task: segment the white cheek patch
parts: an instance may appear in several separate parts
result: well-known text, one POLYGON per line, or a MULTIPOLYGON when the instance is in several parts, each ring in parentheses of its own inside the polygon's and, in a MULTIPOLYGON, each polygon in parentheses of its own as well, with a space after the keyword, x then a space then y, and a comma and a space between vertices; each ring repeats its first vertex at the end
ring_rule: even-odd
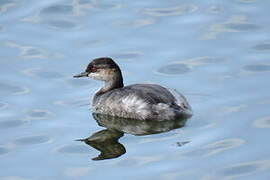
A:
POLYGON ((100 75, 102 74, 96 73, 89 73, 88 76, 89 77, 94 79, 97 80, 105 81, 104 76, 100 75))
POLYGON ((96 72, 87 74, 89 75, 87 76, 96 80, 106 81, 113 78, 113 73, 107 70, 101 69, 96 72))

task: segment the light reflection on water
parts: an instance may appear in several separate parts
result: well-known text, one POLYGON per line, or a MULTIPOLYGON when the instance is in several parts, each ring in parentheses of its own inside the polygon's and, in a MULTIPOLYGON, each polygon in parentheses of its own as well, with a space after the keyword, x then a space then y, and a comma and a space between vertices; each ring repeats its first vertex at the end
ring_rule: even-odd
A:
POLYGON ((0 5, 0 67, 1 71, 0 86, 0 170, 0 179, 8 180, 45 179, 66 179, 70 178, 89 179, 212 179, 267 179, 269 175, 269 159, 270 145, 267 140, 270 125, 269 114, 270 98, 269 93, 270 85, 268 76, 270 72, 269 53, 269 2, 257 0, 203 1, 172 0, 168 1, 121 1, 117 0, 109 2, 101 0, 44 1, 1 0, 0 5), (85 68, 90 59, 102 56, 110 56, 117 61, 123 71, 125 84, 144 82, 157 83, 182 92, 188 99, 194 111, 194 116, 185 123, 168 122, 156 123, 119 120, 107 118, 98 119, 89 112, 90 98, 103 83, 85 79, 72 79, 72 75, 85 68), (80 139, 86 142, 74 141, 80 139), (103 161, 91 161, 96 160, 107 159, 103 161))

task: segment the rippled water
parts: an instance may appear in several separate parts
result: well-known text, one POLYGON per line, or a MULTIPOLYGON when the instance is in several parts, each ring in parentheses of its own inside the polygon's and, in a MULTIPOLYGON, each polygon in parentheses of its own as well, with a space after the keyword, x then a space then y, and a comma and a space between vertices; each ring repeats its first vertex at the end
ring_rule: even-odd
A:
POLYGON ((0 0, 0 113, 0 180, 98 179, 158 179, 162 180, 195 179, 207 180, 214 179, 270 179, 270 144, 268 138, 270 134, 270 94, 270 76, 269 1, 259 0, 197 1, 193 0, 143 1, 124 1, 80 0, 68 1, 0 0), (140 82, 150 82, 177 89, 186 96, 194 110, 194 116, 187 121, 158 123, 129 121, 93 115, 89 109, 89 99, 102 83, 89 79, 72 79, 73 74, 83 71, 91 58, 110 55, 119 64, 123 71, 125 84, 140 82))

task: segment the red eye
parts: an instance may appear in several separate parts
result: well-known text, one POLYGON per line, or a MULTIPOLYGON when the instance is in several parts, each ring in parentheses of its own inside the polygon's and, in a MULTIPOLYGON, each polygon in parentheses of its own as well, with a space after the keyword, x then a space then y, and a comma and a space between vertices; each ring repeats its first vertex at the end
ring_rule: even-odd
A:
POLYGON ((96 67, 92 67, 91 72, 96 72, 97 70, 97 68, 96 67))

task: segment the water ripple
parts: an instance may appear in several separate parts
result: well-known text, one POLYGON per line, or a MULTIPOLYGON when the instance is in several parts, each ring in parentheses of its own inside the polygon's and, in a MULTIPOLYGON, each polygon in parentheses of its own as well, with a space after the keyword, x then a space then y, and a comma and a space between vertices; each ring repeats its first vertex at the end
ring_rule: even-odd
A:
POLYGON ((92 82, 87 79, 77 79, 71 78, 73 79, 67 79, 66 82, 68 87, 71 88, 75 87, 77 88, 82 86, 86 86, 90 84, 92 84, 90 83, 92 82))
POLYGON ((233 113, 239 112, 239 111, 248 107, 246 104, 240 104, 238 105, 231 106, 225 107, 224 107, 220 110, 215 113, 219 116, 222 116, 229 115, 233 113))
POLYGON ((228 23, 226 26, 226 28, 237 31, 249 31, 256 30, 260 27, 259 26, 254 24, 248 23, 228 23))
POLYGON ((239 177, 250 175, 258 172, 259 171, 265 171, 270 169, 270 160, 261 160, 257 161, 253 161, 242 163, 233 164, 233 165, 220 169, 202 178, 202 180, 219 179, 221 180, 235 179, 239 177))
POLYGON ((55 115, 51 112, 46 110, 36 109, 31 109, 33 110, 26 111, 26 118, 24 119, 29 120, 40 120, 49 118, 55 115))
POLYGON ((3 121, 0 121, 0 129, 4 129, 4 130, 8 128, 13 128, 21 126, 25 124, 26 122, 27 121, 19 120, 7 120, 3 121))
POLYGON ((73 7, 72 5, 66 5, 56 4, 58 5, 53 5, 45 8, 40 11, 41 16, 43 14, 49 15, 62 14, 67 14, 72 13, 73 7))
POLYGON ((257 0, 234 0, 232 1, 243 3, 254 3, 259 1, 257 0))
POLYGON ((57 105, 58 106, 65 106, 69 107, 80 106, 90 106, 90 99, 88 98, 83 98, 81 99, 77 99, 70 101, 65 101, 59 100, 54 102, 53 104, 57 105))
POLYGON ((22 87, 15 85, 4 82, 0 82, 0 94, 3 95, 19 95, 28 93, 31 91, 26 87, 22 87))
POLYGON ((214 155, 218 153, 232 149, 240 146, 244 144, 245 141, 243 139, 235 138, 229 138, 231 139, 227 139, 219 140, 213 143, 206 145, 201 148, 187 152, 184 153, 184 155, 192 157, 193 156, 199 156, 206 157, 214 155))
POLYGON ((50 142, 52 140, 49 137, 45 136, 28 136, 30 137, 26 137, 20 138, 15 140, 14 143, 17 145, 30 145, 41 144, 50 142))
POLYGON ((197 57, 195 58, 181 60, 169 63, 170 64, 161 67, 156 71, 154 71, 155 73, 163 75, 172 75, 183 74, 191 72, 194 67, 200 66, 217 63, 225 61, 223 60, 225 59, 210 57, 197 57))
POLYGON ((123 53, 113 54, 109 56, 116 58, 114 59, 132 59, 138 57, 142 55, 142 53, 138 52, 121 52, 123 53))
POLYGON ((114 25, 118 26, 131 27, 137 28, 140 27, 148 26, 153 24, 157 21, 153 18, 142 18, 144 19, 128 20, 122 20, 114 21, 113 24, 114 25))
POLYGON ((119 3, 109 3, 105 1, 104 2, 100 1, 92 0, 75 0, 73 3, 73 7, 75 12, 78 14, 83 14, 88 10, 101 10, 105 11, 112 10, 117 10, 121 8, 121 4, 119 3))
POLYGON ((202 38, 202 39, 206 40, 207 39, 215 39, 217 35, 225 33, 239 32, 254 31, 260 29, 260 26, 256 25, 258 24, 251 23, 247 21, 247 17, 244 15, 233 15, 227 20, 226 21, 210 25, 208 32, 209 30, 209 32, 203 35, 202 38))
POLYGON ((170 65, 166 65, 162 67, 160 67, 157 71, 157 72, 162 74, 169 75, 184 74, 189 72, 191 71, 191 67, 190 69, 187 65, 183 64, 168 64, 170 65))
POLYGON ((265 117, 258 119, 254 122, 254 126, 258 128, 270 128, 270 116, 266 116, 268 117, 265 117))
POLYGON ((26 46, 11 42, 7 42, 6 45, 11 48, 18 48, 20 51, 20 56, 24 57, 22 58, 30 59, 43 58, 47 58, 47 53, 42 49, 38 47, 30 46, 26 46))
POLYGON ((1 155, 5 154, 9 152, 9 149, 5 147, 1 147, 0 145, 0 155, 1 155))
POLYGON ((5 109, 9 106, 8 103, 4 102, 0 102, 0 110, 4 110, 5 109))
POLYGON ((248 65, 243 67, 244 70, 254 72, 261 72, 270 71, 270 65, 266 64, 256 64, 258 65, 254 64, 256 65, 248 65))
POLYGON ((147 14, 151 16, 158 16, 156 17, 164 16, 181 15, 190 13, 194 12, 199 8, 195 5, 185 5, 181 6, 172 7, 164 8, 149 8, 145 10, 145 14, 147 14))
POLYGON ((252 49, 261 51, 265 51, 268 50, 269 52, 270 48, 270 42, 263 42, 265 43, 258 44, 252 47, 252 49))
POLYGON ((33 180, 35 179, 26 178, 18 176, 4 176, 6 177, 2 177, 1 180, 33 180))
POLYGON ((94 167, 90 166, 92 167, 69 167, 65 169, 64 174, 69 177, 76 178, 81 177, 79 176, 84 176, 90 172, 92 172, 94 169, 94 167))
POLYGON ((21 1, 22 0, 1 0, 0 3, 0 13, 6 13, 8 9, 19 4, 21 1))
POLYGON ((77 24, 74 22, 70 20, 60 19, 49 19, 51 20, 46 20, 42 21, 42 23, 54 28, 59 29, 71 29, 78 28, 77 24))
POLYGON ((208 10, 209 13, 215 14, 220 13, 223 9, 221 7, 217 6, 210 6, 208 10))
POLYGON ((23 74, 30 76, 34 76, 43 78, 48 79, 55 79, 62 78, 63 76, 63 75, 57 72, 56 72, 45 70, 41 68, 31 68, 23 70, 23 74))

